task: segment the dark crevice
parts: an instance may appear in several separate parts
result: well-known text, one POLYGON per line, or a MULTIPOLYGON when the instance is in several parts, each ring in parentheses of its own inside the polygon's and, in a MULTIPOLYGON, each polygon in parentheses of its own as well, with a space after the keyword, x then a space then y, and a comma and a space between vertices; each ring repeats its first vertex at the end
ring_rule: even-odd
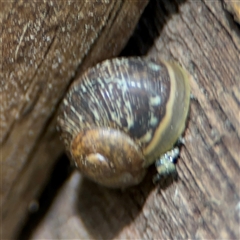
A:
POLYGON ((70 163, 66 155, 63 155, 57 162, 53 169, 52 173, 50 175, 49 179, 45 188, 40 195, 40 196, 36 201, 37 208, 35 212, 33 208, 31 214, 31 208, 27 218, 26 222, 24 226, 17 235, 16 239, 20 239, 22 240, 26 239, 30 239, 32 232, 34 231, 46 214, 51 206, 59 190, 70 174, 72 170, 71 171, 70 163))
POLYGON ((151 0, 145 9, 143 13, 137 26, 136 27, 132 36, 129 40, 127 44, 119 56, 141 56, 145 55, 148 51, 154 44, 156 38, 160 35, 163 28, 166 23, 171 16, 179 12, 179 8, 181 4, 182 4, 187 0, 179 0, 170 2, 166 0, 158 1, 160 0, 151 0))

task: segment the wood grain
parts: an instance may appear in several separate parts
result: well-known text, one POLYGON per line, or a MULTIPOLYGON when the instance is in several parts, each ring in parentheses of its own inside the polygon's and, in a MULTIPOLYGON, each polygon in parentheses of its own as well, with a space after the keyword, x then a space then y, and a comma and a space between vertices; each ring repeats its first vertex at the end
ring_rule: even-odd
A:
POLYGON ((56 133, 55 122, 55 116, 58 104, 74 77, 85 68, 104 59, 116 56, 126 43, 148 1, 128 1, 122 0, 115 2, 107 0, 103 1, 38 1, 34 2, 24 1, 1 1, 1 57, 2 66, 0 95, 1 103, 0 135, 1 149, 1 181, 2 225, 2 238, 11 239, 15 233, 15 229, 21 225, 28 211, 28 205, 38 194, 45 183, 58 156, 64 151, 56 133))
POLYGON ((154 167, 150 168, 147 176, 140 185, 123 191, 108 190, 93 183, 81 178, 80 174, 76 171, 67 179, 49 210, 31 234, 30 239, 49 238, 106 239, 240 239, 239 227, 240 215, 240 161, 239 157, 240 135, 239 121, 240 113, 240 65, 240 29, 231 16, 223 7, 222 2, 218 1, 179 1, 171 2, 162 0, 160 1, 151 1, 144 14, 129 44, 123 53, 133 55, 144 55, 153 58, 173 59, 179 61, 192 74, 191 91, 194 97, 191 102, 189 118, 185 134, 185 145, 181 149, 181 154, 177 166, 180 179, 172 184, 160 187, 152 185, 152 177, 155 172, 154 167))

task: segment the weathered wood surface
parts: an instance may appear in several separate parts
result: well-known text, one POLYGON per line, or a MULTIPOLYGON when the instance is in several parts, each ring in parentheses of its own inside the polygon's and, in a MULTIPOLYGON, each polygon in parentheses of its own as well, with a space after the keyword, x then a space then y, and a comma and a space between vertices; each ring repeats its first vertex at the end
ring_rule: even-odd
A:
POLYGON ((193 76, 191 83, 191 91, 195 98, 191 102, 189 119, 185 133, 185 145, 181 149, 181 155, 177 165, 179 180, 165 188, 160 189, 152 184, 151 180, 155 170, 153 166, 141 185, 122 191, 109 190, 81 178, 77 171, 72 174, 60 190, 47 213, 33 231, 30 239, 58 239, 62 238, 81 239, 240 239, 239 225, 240 217, 240 158, 240 128, 239 124, 240 84, 240 30, 230 14, 225 10, 221 1, 169 1, 159 0, 151 2, 147 9, 136 33, 130 42, 132 45, 123 52, 140 55, 147 53, 148 57, 171 59, 175 59, 188 69, 193 76), (151 48, 147 51, 147 47, 152 44, 151 48))
POLYGON ((129 1, 124 0, 114 1, 78 1, 1 1, 1 84, 0 88, 1 110, 0 126, 1 178, 1 186, 0 193, 2 213, 1 230, 3 239, 11 239, 18 226, 22 224, 30 202, 35 198, 44 185, 57 158, 64 151, 56 133, 55 118, 57 107, 63 95, 73 78, 80 71, 104 59, 116 56, 121 50, 132 33, 141 14, 149 0, 129 1))
POLYGON ((224 5, 228 12, 229 11, 233 16, 235 21, 237 21, 240 25, 240 1, 232 1, 224 0, 224 5))

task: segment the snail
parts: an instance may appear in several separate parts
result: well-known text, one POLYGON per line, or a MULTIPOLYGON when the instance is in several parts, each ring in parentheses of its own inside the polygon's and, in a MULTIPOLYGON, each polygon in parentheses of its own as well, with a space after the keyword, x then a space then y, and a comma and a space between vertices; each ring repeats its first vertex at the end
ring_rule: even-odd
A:
POLYGON ((76 81, 72 84, 60 107, 57 122, 68 153, 83 175, 104 186, 115 188, 123 188, 135 185, 141 182, 145 175, 148 167, 157 160, 156 166, 159 173, 155 180, 159 179, 165 172, 161 166, 162 164, 167 171, 174 171, 173 161, 178 155, 179 151, 171 151, 175 143, 184 131, 189 108, 190 96, 189 73, 181 67, 177 63, 136 58, 117 58, 105 61, 88 70, 76 81), (163 155, 168 151, 170 157, 163 155), (166 167, 166 162, 170 164, 170 168, 166 167))

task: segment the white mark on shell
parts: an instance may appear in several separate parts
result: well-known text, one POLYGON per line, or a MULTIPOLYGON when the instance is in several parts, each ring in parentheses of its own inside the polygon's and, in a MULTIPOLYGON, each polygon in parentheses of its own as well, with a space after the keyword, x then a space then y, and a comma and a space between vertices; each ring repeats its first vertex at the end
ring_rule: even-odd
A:
POLYGON ((152 107, 157 106, 161 104, 161 100, 160 96, 157 95, 149 98, 149 102, 150 106, 154 106, 152 107))

